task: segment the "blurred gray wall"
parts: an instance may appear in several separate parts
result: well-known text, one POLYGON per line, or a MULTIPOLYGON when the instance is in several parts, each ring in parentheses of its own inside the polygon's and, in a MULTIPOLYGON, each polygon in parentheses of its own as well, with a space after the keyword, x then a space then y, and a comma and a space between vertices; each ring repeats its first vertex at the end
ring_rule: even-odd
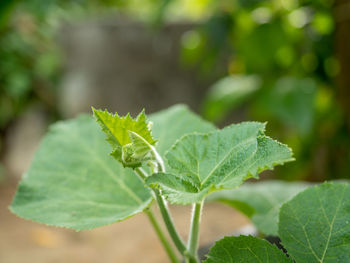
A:
POLYGON ((130 112, 134 114, 145 108, 148 113, 162 109, 176 103, 187 103, 193 110, 198 110, 207 88, 216 77, 212 76, 202 79, 195 68, 189 69, 180 65, 180 44, 183 33, 193 28, 192 24, 168 24, 159 29, 152 29, 141 23, 129 20, 125 18, 114 18, 94 21, 88 21, 72 25, 66 25, 61 29, 60 38, 66 57, 65 73, 61 85, 60 109, 65 117, 71 117, 82 111, 90 112, 91 105, 97 108, 103 108, 123 114, 130 112))

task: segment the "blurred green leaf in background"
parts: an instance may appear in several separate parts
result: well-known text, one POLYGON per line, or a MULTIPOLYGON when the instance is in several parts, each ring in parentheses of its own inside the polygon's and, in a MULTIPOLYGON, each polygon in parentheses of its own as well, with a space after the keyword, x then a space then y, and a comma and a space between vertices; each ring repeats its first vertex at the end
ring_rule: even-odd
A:
POLYGON ((207 119, 214 122, 218 122, 223 120, 229 112, 233 110, 251 97, 260 87, 260 77, 252 75, 232 75, 219 80, 219 81, 214 84, 208 92, 207 97, 204 102, 203 109, 204 109, 203 116, 207 119))

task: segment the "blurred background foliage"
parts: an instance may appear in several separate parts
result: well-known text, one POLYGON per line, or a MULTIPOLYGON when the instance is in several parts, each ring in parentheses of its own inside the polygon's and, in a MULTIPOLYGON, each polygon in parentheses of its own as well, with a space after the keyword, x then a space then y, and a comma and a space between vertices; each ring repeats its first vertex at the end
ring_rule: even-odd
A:
POLYGON ((57 41, 57 33, 62 24, 94 16, 125 15, 142 21, 155 30, 167 23, 189 21, 195 24, 195 28, 184 33, 181 40, 181 55, 179 59, 184 68, 194 66, 198 67, 203 78, 210 75, 224 64, 226 73, 209 90, 200 110, 203 116, 221 126, 233 120, 246 120, 269 121, 268 133, 291 146, 298 161, 278 169, 275 175, 280 178, 290 180, 303 179, 315 181, 350 177, 350 162, 349 109, 346 105, 350 98, 339 98, 340 90, 350 88, 339 85, 338 78, 348 78, 339 57, 348 56, 338 49, 337 26, 344 21, 348 23, 349 17, 338 22, 336 9, 346 1, 326 0, 191 0, 118 0, 71 0, 24 1, 14 0, 1 0, 0 5, 0 130, 2 137, 6 130, 30 105, 37 104, 44 108, 51 120, 61 119, 60 113, 57 109, 57 89, 64 64, 57 41))

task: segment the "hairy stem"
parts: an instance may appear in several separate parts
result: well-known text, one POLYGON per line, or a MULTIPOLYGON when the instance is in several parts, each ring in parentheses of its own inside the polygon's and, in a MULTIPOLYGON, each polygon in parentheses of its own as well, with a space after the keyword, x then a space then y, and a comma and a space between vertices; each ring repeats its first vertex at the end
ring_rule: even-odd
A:
POLYGON ((162 244, 164 248, 172 263, 178 263, 180 262, 177 257, 174 250, 173 249, 169 243, 166 237, 157 220, 154 215, 150 209, 146 209, 145 212, 149 219, 162 244))
POLYGON ((185 245, 183 241, 177 231, 165 201, 161 195, 160 194, 159 190, 155 189, 154 191, 159 208, 168 231, 176 247, 182 255, 185 255, 187 250, 185 245))
POLYGON ((164 162, 162 158, 157 151, 153 146, 149 146, 151 147, 152 154, 155 159, 157 164, 158 164, 157 171, 160 172, 165 172, 165 167, 164 162))
MULTIPOLYGON (((186 255, 187 253, 187 249, 183 241, 177 231, 165 201, 161 195, 159 190, 157 189, 153 189, 154 194, 159 208, 164 222, 170 236, 174 244, 178 250, 182 255, 186 255)), ((141 168, 136 168, 135 170, 140 177, 141 177, 144 181, 147 176, 147 173, 141 168)))
POLYGON ((146 177, 148 176, 146 172, 141 168, 136 168, 134 171, 137 173, 142 180, 143 181, 145 181, 146 177))
POLYGON ((188 243, 188 249, 189 253, 192 257, 196 259, 196 261, 188 261, 191 262, 199 262, 197 253, 199 237, 199 231, 201 214, 203 206, 204 201, 202 201, 202 202, 194 204, 193 208, 190 232, 188 243))

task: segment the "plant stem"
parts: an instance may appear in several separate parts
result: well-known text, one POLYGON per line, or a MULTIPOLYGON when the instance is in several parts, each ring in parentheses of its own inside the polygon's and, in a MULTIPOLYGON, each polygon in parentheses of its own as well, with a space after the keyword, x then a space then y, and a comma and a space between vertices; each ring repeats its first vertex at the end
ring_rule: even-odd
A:
POLYGON ((203 206, 204 201, 202 201, 202 202, 194 204, 191 223, 190 232, 188 243, 188 250, 191 256, 197 260, 194 262, 199 262, 197 253, 199 237, 199 229, 200 223, 201 213, 203 206))
POLYGON ((169 243, 159 224, 157 220, 154 215, 150 209, 146 209, 145 212, 149 219, 163 246, 172 263, 179 263, 179 261, 175 253, 175 252, 169 243))
MULTIPOLYGON (((176 229, 173 221, 165 201, 161 195, 159 190, 157 189, 152 189, 153 191, 159 208, 164 222, 170 236, 174 244, 180 253, 185 256, 187 251, 187 249, 176 229)), ((146 179, 147 175, 147 173, 141 168, 136 168, 135 170, 140 177, 144 180, 146 179)))
POLYGON ((176 247, 182 255, 185 255, 187 251, 186 247, 183 241, 177 231, 164 199, 163 198, 160 194, 159 190, 155 189, 154 190, 154 191, 159 208, 168 231, 176 247))
POLYGON ((158 167, 157 168, 159 172, 161 172, 165 173, 165 167, 164 162, 162 158, 155 148, 153 146, 149 146, 151 147, 152 154, 155 159, 157 164, 158 164, 158 167))
POLYGON ((139 175, 143 182, 145 182, 146 177, 148 176, 146 172, 141 168, 136 168, 134 171, 139 175))

